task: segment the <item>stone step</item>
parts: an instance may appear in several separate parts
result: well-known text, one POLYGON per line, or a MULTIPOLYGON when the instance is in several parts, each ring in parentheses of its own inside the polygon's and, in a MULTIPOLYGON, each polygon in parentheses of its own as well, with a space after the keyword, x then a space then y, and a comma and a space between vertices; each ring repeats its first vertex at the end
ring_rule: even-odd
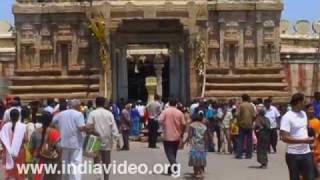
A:
POLYGON ((237 90, 206 90, 204 96, 207 97, 222 97, 237 98, 241 97, 243 94, 247 94, 253 97, 270 97, 268 96, 275 97, 282 97, 286 98, 290 96, 289 92, 284 91, 266 90, 247 90, 245 91, 241 90, 235 91, 237 90))
MULTIPOLYGON (((16 69, 14 73, 20 76, 26 76, 41 75, 45 75, 43 76, 50 75, 61 75, 61 68, 42 68, 38 69, 16 69)), ((69 69, 68 71, 68 75, 73 75, 90 74, 99 74, 100 70, 97 68, 80 69, 82 68, 78 69, 69 69)))
POLYGON ((208 67, 207 66, 206 73, 209 74, 227 74, 230 72, 232 72, 234 74, 280 74, 282 70, 282 67, 261 67, 243 68, 236 68, 232 69, 226 68, 208 67))
POLYGON ((36 80, 40 81, 47 80, 68 80, 91 79, 99 79, 99 75, 93 75, 87 76, 83 75, 79 75, 77 76, 11 76, 10 79, 14 81, 23 81, 36 80))
POLYGON ((88 84, 86 83, 93 84, 98 84, 99 82, 99 75, 92 75, 88 76, 82 75, 79 75, 75 76, 13 76, 9 79, 11 80, 13 85, 24 85, 39 84, 43 85, 64 84, 88 84))
POLYGON ((227 68, 221 68, 207 67, 206 72, 208 74, 223 74, 224 75, 229 73, 229 69, 227 68))
POLYGON ((222 82, 225 83, 238 82, 236 83, 243 82, 283 82, 284 78, 284 75, 280 74, 263 74, 259 75, 255 74, 236 74, 230 75, 212 74, 207 74, 206 77, 206 81, 209 82, 214 83, 218 83, 222 82))
POLYGON ((281 72, 283 68, 280 66, 278 67, 260 67, 244 68, 237 68, 232 71, 236 74, 281 74, 281 72))
POLYGON ((234 90, 238 91, 241 90, 285 90, 285 87, 286 89, 288 85, 285 83, 206 83, 206 90, 234 90))
POLYGON ((87 93, 85 92, 72 92, 70 93, 16 93, 12 95, 17 96, 18 96, 25 102, 31 101, 44 99, 51 98, 59 98, 74 99, 74 98, 83 100, 88 99, 92 99, 98 96, 100 94, 96 92, 87 93))
MULTIPOLYGON (((272 98, 274 103, 281 104, 288 104, 290 100, 290 98, 288 95, 287 97, 283 96, 284 97, 280 96, 273 96, 272 98)), ((209 96, 204 98, 208 99, 206 100, 213 99, 211 100, 216 100, 218 99, 226 102, 230 99, 234 99, 235 98, 241 100, 241 97, 211 97, 209 96)), ((250 96, 251 100, 253 101, 257 99, 257 98, 261 98, 265 99, 269 97, 267 96, 257 96, 259 97, 254 96, 250 96)))
POLYGON ((19 86, 9 86, 9 88, 13 93, 22 92, 31 92, 35 93, 42 92, 65 92, 67 93, 77 91, 99 91, 99 85, 93 84, 95 85, 77 84, 70 84, 66 85, 45 85, 19 86))

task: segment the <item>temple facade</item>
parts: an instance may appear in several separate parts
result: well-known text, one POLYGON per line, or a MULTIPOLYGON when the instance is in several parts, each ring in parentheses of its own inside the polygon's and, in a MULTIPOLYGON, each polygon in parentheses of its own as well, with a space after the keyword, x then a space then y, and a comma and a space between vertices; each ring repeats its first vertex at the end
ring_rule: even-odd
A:
POLYGON ((281 41, 281 60, 282 66, 284 70, 289 87, 288 91, 292 93, 297 92, 303 92, 311 99, 314 93, 315 92, 320 91, 319 80, 320 49, 320 21, 312 23, 306 20, 301 20, 294 23, 290 23, 289 21, 283 20, 281 23, 281 35, 280 33, 281 41))
MULTIPOLYGON (((13 8, 15 19, 16 41, 16 64, 9 88, 12 94, 21 96, 23 100, 43 99, 48 97, 88 99, 100 95, 116 100, 125 99, 146 99, 147 91, 145 86, 147 77, 155 77, 157 82, 156 93, 160 95, 165 99, 170 96, 179 98, 182 102, 186 102, 195 97, 201 96, 209 98, 239 98, 243 93, 247 93, 253 97, 266 97, 271 96, 278 101, 286 101, 293 91, 305 91, 309 93, 314 90, 299 89, 296 82, 296 78, 302 78, 295 75, 297 63, 306 64, 305 58, 311 58, 310 64, 316 64, 318 35, 307 36, 301 28, 295 32, 291 32, 284 27, 285 23, 280 21, 283 4, 278 0, 217 0, 211 1, 201 0, 191 1, 177 0, 173 1, 163 0, 153 1, 141 0, 131 1, 113 0, 80 1, 71 0, 62 2, 55 0, 41 2, 34 0, 17 0, 13 8), (99 55, 99 44, 91 32, 89 20, 94 17, 98 17, 103 21, 105 42, 108 50, 106 63, 101 63, 99 55), (311 46, 312 52, 305 52, 302 46, 311 46), (302 48, 300 54, 293 48, 302 48)), ((311 85, 308 79, 305 88, 311 85)), ((303 65, 308 73, 309 66, 303 65)))
POLYGON ((0 21, 0 96, 2 97, 10 93, 8 87, 10 84, 9 76, 10 77, 14 75, 15 53, 16 55, 15 48, 15 39, 12 25, 5 21, 0 21))

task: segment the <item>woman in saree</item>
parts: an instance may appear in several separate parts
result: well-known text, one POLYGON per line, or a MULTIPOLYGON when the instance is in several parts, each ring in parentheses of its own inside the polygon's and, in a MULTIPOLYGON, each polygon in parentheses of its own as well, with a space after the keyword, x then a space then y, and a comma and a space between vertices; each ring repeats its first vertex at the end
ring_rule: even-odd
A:
POLYGON ((132 104, 131 115, 131 119, 132 123, 131 121, 132 126, 130 130, 130 135, 136 137, 140 135, 140 114, 137 108, 136 109, 136 104, 134 103, 132 104))
MULTIPOLYGON (((41 138, 39 142, 40 146, 37 149, 36 155, 38 158, 38 164, 42 165, 47 164, 56 164, 58 165, 58 169, 60 169, 59 162, 60 162, 61 152, 59 148, 58 149, 58 145, 60 138, 60 133, 57 129, 53 128, 50 127, 52 120, 52 115, 48 112, 43 112, 43 113, 40 118, 40 121, 42 124, 41 138)), ((39 174, 36 174, 33 179, 34 180, 57 180, 61 179, 61 176, 57 174, 44 174, 43 172, 39 174)))
POLYGON ((25 176, 25 174, 19 173, 18 170, 18 165, 25 164, 26 156, 25 158, 25 153, 24 144, 27 140, 26 125, 23 123, 19 121, 20 114, 19 110, 13 108, 10 112, 10 117, 11 121, 6 123, 1 130, 0 134, 0 138, 4 148, 4 154, 3 158, 4 168, 4 179, 7 180, 13 179, 16 180, 24 180, 25 176))
POLYGON ((270 123, 269 119, 265 117, 266 110, 265 109, 263 106, 264 105, 259 105, 259 110, 254 126, 254 133, 256 134, 257 138, 257 144, 256 148, 257 152, 257 161, 262 165, 258 168, 266 169, 268 165, 268 153, 270 138, 270 123))

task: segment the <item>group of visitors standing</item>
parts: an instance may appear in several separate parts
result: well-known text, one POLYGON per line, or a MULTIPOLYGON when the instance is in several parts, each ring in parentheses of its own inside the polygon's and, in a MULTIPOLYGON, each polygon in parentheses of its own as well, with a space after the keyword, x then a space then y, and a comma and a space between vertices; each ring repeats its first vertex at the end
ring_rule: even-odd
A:
POLYGON ((270 153, 270 147, 272 147, 274 153, 276 153, 276 149, 278 136, 277 133, 280 115, 280 113, 276 107, 272 105, 272 99, 268 98, 264 100, 260 98, 252 102, 250 97, 244 93, 241 103, 236 101, 235 99, 231 99, 227 102, 210 100, 207 101, 202 99, 195 100, 191 106, 190 109, 192 119, 194 119, 198 112, 202 112, 203 116, 203 121, 208 130, 208 140, 206 143, 207 150, 213 152, 234 153, 236 159, 242 159, 244 154, 246 159, 251 159, 254 148, 257 152, 258 156, 258 161, 261 165, 260 168, 266 168, 268 162, 267 157, 267 153, 270 153))
MULTIPOLYGON (((56 164, 59 170, 61 167, 62 162, 78 166, 82 163, 84 142, 84 138, 83 133, 92 134, 99 136, 101 140, 101 146, 95 157, 95 163, 100 163, 109 164, 113 140, 119 137, 117 125, 112 112, 105 108, 106 102, 105 98, 101 97, 96 98, 96 109, 91 109, 91 112, 87 114, 87 120, 85 121, 85 112, 80 101, 76 99, 70 101, 60 100, 58 104, 54 104, 52 99, 47 100, 47 106, 43 108, 39 109, 38 103, 32 102, 27 106, 22 106, 19 97, 11 98, 7 96, 3 111, 3 117, 1 123, 0 139, 3 147, 3 151, 4 175, 5 179, 23 180, 27 177, 36 180, 56 180, 60 178, 74 180, 81 180, 81 175, 74 170, 69 174, 46 174, 42 173, 34 174, 22 174, 18 172, 17 164, 25 164, 30 163, 42 166, 45 164, 56 164)), ((108 179, 108 174, 105 174, 105 179, 108 179)))
MULTIPOLYGON (((57 164, 61 169, 61 161, 78 166, 82 163, 86 144, 84 135, 100 137, 101 145, 94 155, 94 163, 110 164, 112 150, 122 133, 123 145, 122 150, 129 150, 129 136, 139 136, 143 128, 148 129, 148 147, 153 149, 157 147, 158 136, 162 133, 164 152, 171 166, 167 170, 168 175, 177 169, 177 151, 189 144, 189 166, 193 168, 195 177, 202 178, 207 164, 207 158, 208 152, 214 152, 234 154, 236 159, 251 159, 255 149, 257 153, 257 160, 260 164, 259 168, 268 168, 268 153, 277 153, 278 129, 280 129, 281 140, 288 144, 286 158, 291 180, 298 180, 302 177, 306 180, 312 180, 318 177, 318 164, 320 160, 320 142, 319 138, 320 132, 320 93, 316 93, 313 102, 305 107, 305 100, 304 95, 299 93, 293 95, 289 104, 284 112, 280 113, 277 107, 273 105, 271 97, 265 99, 259 98, 254 101, 248 95, 244 94, 241 102, 231 99, 226 101, 198 99, 194 100, 190 107, 184 106, 174 98, 170 98, 167 104, 162 103, 158 95, 144 107, 141 101, 117 104, 102 97, 97 97, 95 102, 89 101, 86 106, 76 99, 70 101, 49 99, 44 107, 38 102, 30 102, 28 106, 23 106, 19 97, 6 97, 4 102, 0 103, 1 126, 0 139, 3 150, 4 176, 9 179, 23 179, 27 176, 35 180, 64 179, 81 180, 81 175, 74 171, 69 174, 46 174, 42 173, 25 175, 18 173, 17 164, 31 163, 41 165, 48 164, 57 164)), ((104 180, 109 179, 109 175, 104 173, 104 180)))

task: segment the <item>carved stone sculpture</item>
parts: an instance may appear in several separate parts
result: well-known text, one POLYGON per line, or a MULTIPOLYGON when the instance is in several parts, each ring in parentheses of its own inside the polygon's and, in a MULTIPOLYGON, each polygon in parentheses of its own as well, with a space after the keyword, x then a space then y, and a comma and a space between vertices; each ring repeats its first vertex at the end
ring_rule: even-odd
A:
POLYGON ((195 64, 194 64, 196 69, 198 73, 198 75, 202 76, 204 73, 205 65, 206 49, 205 41, 199 36, 198 36, 196 40, 196 59, 195 64))

